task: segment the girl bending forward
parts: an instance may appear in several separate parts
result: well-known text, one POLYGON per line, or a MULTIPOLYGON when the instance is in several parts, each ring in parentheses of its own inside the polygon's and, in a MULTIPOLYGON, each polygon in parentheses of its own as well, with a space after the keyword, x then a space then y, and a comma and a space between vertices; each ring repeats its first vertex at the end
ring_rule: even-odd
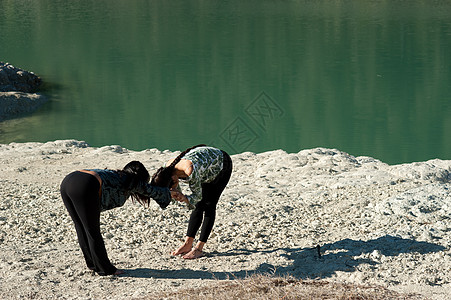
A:
POLYGON ((180 191, 179 185, 179 180, 185 181, 189 186, 192 194, 186 196, 180 193, 174 193, 174 198, 179 201, 186 202, 193 210, 190 217, 187 231, 185 241, 179 248, 171 253, 173 255, 182 255, 186 259, 195 259, 203 256, 203 248, 212 230, 215 220, 217 203, 230 178, 232 171, 232 161, 229 155, 225 152, 219 149, 202 145, 198 145, 184 151, 174 159, 167 162, 166 166, 158 169, 152 178, 151 184, 156 186, 165 187, 180 191), (201 228, 199 241, 193 249, 194 239, 199 228, 201 228))
POLYGON ((144 205, 149 205, 151 197, 164 209, 170 203, 171 195, 168 188, 156 187, 149 184, 150 175, 144 166, 139 161, 132 161, 121 170, 96 169, 75 171, 66 176, 61 184, 61 195, 64 203, 74 223, 79 243, 88 268, 101 275, 118 275, 124 272, 113 266, 108 258, 100 228, 100 212, 122 206, 129 197, 144 205))

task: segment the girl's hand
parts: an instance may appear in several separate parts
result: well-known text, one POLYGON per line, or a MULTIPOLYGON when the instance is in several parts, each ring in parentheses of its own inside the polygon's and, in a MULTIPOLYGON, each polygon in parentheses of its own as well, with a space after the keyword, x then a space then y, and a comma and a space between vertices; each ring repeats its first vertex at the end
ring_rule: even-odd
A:
POLYGON ((186 196, 181 193, 177 191, 171 190, 170 193, 171 193, 171 197, 176 200, 180 202, 183 202, 188 203, 188 198, 187 200, 186 196))
POLYGON ((180 196, 179 197, 180 192, 170 189, 171 198, 176 200, 178 201, 180 200, 178 200, 180 196))
POLYGON ((191 210, 195 208, 195 206, 190 203, 188 198, 180 192, 171 190, 171 197, 177 201, 184 203, 186 203, 188 208, 191 210))

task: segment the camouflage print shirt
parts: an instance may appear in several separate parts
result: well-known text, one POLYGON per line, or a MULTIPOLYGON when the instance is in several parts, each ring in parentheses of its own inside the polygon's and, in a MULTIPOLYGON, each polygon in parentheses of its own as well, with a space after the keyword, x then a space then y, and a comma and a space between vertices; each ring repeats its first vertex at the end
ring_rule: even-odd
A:
POLYGON ((131 187, 126 184, 130 181, 127 175, 117 171, 106 169, 90 169, 98 174, 102 180, 101 195, 101 201, 100 205, 101 211, 103 211, 122 206, 131 195, 133 193, 137 193, 152 198, 159 204, 162 209, 166 208, 170 202, 170 193, 168 188, 157 187, 149 184, 143 183, 138 186, 131 187))
POLYGON ((208 183, 214 180, 223 168, 223 154, 221 150, 211 147, 197 147, 190 151, 182 158, 191 161, 193 165, 193 170, 191 174, 187 179, 182 181, 187 183, 191 191, 191 195, 186 195, 192 206, 202 200, 202 183, 208 183))

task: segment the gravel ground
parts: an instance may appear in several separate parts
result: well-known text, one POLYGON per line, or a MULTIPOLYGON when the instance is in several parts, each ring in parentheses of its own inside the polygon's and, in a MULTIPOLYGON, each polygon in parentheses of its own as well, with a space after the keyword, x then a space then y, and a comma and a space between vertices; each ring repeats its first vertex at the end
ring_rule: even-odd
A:
POLYGON ((451 299, 451 173, 451 161, 436 160, 391 166, 370 157, 354 157, 338 150, 320 148, 303 150, 298 153, 289 153, 279 150, 257 154, 248 152, 232 156, 234 167, 232 178, 218 205, 217 220, 211 237, 205 248, 207 256, 193 261, 173 257, 168 253, 179 246, 185 235, 189 212, 183 205, 175 203, 163 211, 155 203, 147 209, 129 201, 122 207, 102 213, 102 230, 110 260, 119 268, 127 270, 124 275, 102 277, 91 274, 86 268, 76 239, 75 230, 59 196, 59 185, 64 176, 72 171, 85 168, 103 168, 120 169, 131 160, 142 161, 151 174, 166 161, 180 153, 153 149, 136 152, 118 146, 92 147, 81 141, 66 140, 44 143, 16 143, 0 145, 0 299, 30 298, 49 299, 102 299, 111 298, 130 299, 149 296, 157 293, 208 285, 217 280, 232 280, 256 273, 288 274, 300 279, 315 279, 333 282, 383 286, 399 292, 418 293, 432 299, 451 299))

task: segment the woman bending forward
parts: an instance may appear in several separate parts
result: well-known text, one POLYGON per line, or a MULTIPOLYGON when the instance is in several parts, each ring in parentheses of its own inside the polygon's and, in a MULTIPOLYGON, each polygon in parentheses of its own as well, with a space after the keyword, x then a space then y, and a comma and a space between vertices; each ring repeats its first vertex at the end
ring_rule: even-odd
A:
POLYGON ((149 205, 151 197, 164 209, 170 202, 171 196, 168 188, 156 187, 148 184, 150 177, 145 167, 139 161, 132 161, 121 170, 96 169, 75 171, 67 175, 62 182, 60 190, 63 201, 74 223, 79 243, 88 268, 101 275, 118 275, 124 272, 114 267, 108 258, 103 239, 100 230, 100 212, 124 205, 125 201, 130 197, 143 205, 149 205))
POLYGON ((191 195, 186 196, 180 193, 173 193, 174 198, 179 201, 186 202, 193 210, 190 217, 187 231, 185 241, 179 248, 171 253, 173 255, 182 255, 186 259, 194 259, 203 256, 203 248, 212 230, 215 220, 217 203, 230 178, 232 171, 232 161, 229 155, 225 152, 219 149, 202 145, 198 145, 184 151, 174 159, 170 160, 165 167, 159 168, 152 178, 151 184, 162 187, 169 187, 173 190, 180 191, 179 185, 179 179, 189 184, 191 195), (199 228, 201 228, 199 240, 193 249, 194 239, 199 228))

